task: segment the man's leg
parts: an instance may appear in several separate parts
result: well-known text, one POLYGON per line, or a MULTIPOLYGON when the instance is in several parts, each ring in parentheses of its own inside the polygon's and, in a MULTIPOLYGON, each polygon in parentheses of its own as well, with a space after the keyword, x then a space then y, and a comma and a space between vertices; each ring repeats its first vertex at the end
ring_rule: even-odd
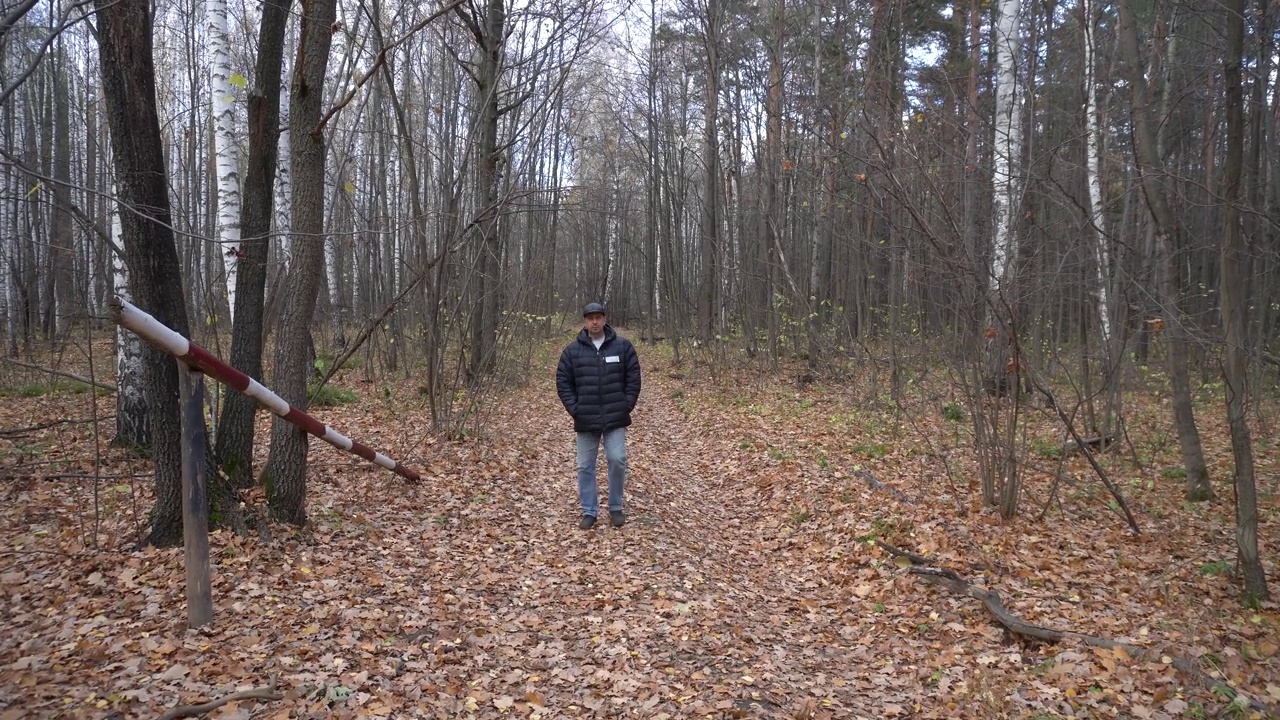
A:
POLYGON ((576 446, 579 501, 584 515, 596 517, 599 511, 598 502, 598 493, 596 475, 596 465, 601 435, 597 433, 583 432, 576 434, 576 446))
POLYGON ((618 428, 604 433, 603 442, 607 463, 608 485, 608 507, 611 512, 622 512, 624 503, 624 486, 627 469, 626 434, 626 428, 618 428))

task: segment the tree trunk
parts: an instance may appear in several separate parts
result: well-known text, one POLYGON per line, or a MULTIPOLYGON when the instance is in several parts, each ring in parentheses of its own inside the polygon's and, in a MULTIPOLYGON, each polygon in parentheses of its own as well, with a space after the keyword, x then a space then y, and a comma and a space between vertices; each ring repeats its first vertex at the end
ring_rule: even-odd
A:
MULTIPOLYGON (((292 206, 292 275, 279 322, 273 366, 273 389, 288 403, 304 411, 307 406, 306 387, 311 368, 307 360, 314 311, 324 269, 325 139, 319 124, 324 84, 332 37, 330 28, 336 15, 336 0, 303 0, 298 53, 290 94, 292 206)), ((308 436, 303 429, 276 416, 273 420, 270 454, 264 472, 264 483, 272 516, 302 527, 306 521, 305 501, 308 436)))
POLYGON ((216 224, 219 247, 225 273, 225 287, 233 322, 235 317, 237 284, 236 276, 242 251, 241 243, 240 188, 235 137, 235 102, 237 90, 233 82, 228 29, 226 0, 207 0, 206 4, 209 69, 209 90, 213 123, 216 211, 216 224))
POLYGON ((719 50, 722 12, 720 0, 708 0, 704 39, 707 56, 707 73, 705 93, 703 140, 704 190, 702 221, 699 248, 700 276, 698 306, 700 335, 703 342, 710 341, 716 334, 716 319, 719 308, 719 263, 721 216, 719 201, 720 164, 717 122, 719 101, 719 85, 720 75, 719 50))
MULTIPOLYGON (((1021 101, 1019 89, 1018 62, 1021 51, 1020 0, 1001 0, 999 15, 995 30, 997 84, 995 105, 994 184, 993 250, 989 270, 993 307, 1004 305, 1014 307, 1014 299, 1009 293, 1014 282, 1013 272, 1016 267, 1017 244, 1016 235, 1017 220, 1015 211, 1019 195, 1019 184, 1015 175, 1015 167, 1021 163, 1022 147, 1021 101)), ((998 317, 992 324, 1006 320, 998 317)))
POLYGON ((1225 335, 1223 370, 1226 406, 1233 456, 1238 561, 1247 601, 1254 605, 1269 598, 1264 569, 1259 554, 1257 497, 1251 436, 1245 410, 1248 393, 1246 365, 1247 355, 1248 280, 1251 263, 1241 233, 1240 211, 1244 124, 1241 73, 1244 27, 1244 0, 1227 0, 1224 4, 1227 46, 1223 63, 1227 130, 1223 186, 1224 222, 1221 244, 1220 309, 1225 335))
MULTIPOLYGON (((768 45, 769 68, 766 101, 766 135, 763 180, 763 224, 759 245, 758 260, 763 281, 760 296, 760 303, 768 329, 770 366, 777 367, 779 356, 779 319, 773 303, 778 258, 775 251, 781 247, 780 234, 782 222, 780 210, 780 186, 784 160, 782 150, 783 79, 782 62, 784 31, 785 0, 773 0, 771 12, 771 41, 768 45)), ((800 312, 800 307, 793 307, 792 312, 800 312)))
MULTIPOLYGON (((126 263, 130 271, 129 286, 136 303, 172 330, 188 336, 189 330, 171 218, 166 171, 156 101, 150 5, 146 0, 95 0, 104 98, 111 134, 126 263)), ((163 351, 149 346, 144 349, 144 378, 152 426, 156 497, 149 542, 160 547, 181 544, 183 537, 181 498, 181 450, 178 375, 175 361, 163 351)))
POLYGON ((1082 23, 1084 30, 1084 65, 1085 105, 1086 181, 1089 197, 1089 232, 1094 238, 1096 311, 1105 368, 1110 370, 1112 333, 1109 295, 1111 262, 1105 225, 1101 184, 1100 144, 1101 139, 1098 128, 1098 104, 1094 73, 1096 54, 1093 0, 1084 0, 1081 5, 1082 23))
POLYGON ((502 247, 498 208, 499 173, 502 151, 498 148, 499 100, 499 84, 502 71, 506 13, 504 0, 488 0, 483 27, 476 39, 480 48, 480 64, 476 75, 479 106, 479 139, 476 146, 477 158, 476 211, 484 216, 478 225, 481 240, 476 265, 476 302, 472 310, 472 337, 470 373, 473 380, 489 370, 495 358, 501 296, 500 276, 502 247))
MULTIPOLYGON (((143 341, 135 334, 117 326, 115 330, 117 363, 116 433, 111 444, 126 449, 139 456, 150 455, 152 439, 145 387, 143 380, 143 341)), ((112 252, 113 279, 115 294, 123 299, 133 302, 128 286, 128 274, 123 257, 112 252)), ((119 212, 112 212, 112 237, 116 243, 120 243, 121 233, 119 212)))
MULTIPOLYGON (((248 96, 249 133, 249 155, 246 174, 244 203, 240 206, 241 257, 237 258, 230 363, 254 379, 262 380, 264 300, 272 219, 274 185, 278 162, 280 111, 278 86, 281 79, 284 41, 290 0, 267 0, 263 5, 253 89, 248 96)), ((244 487, 252 483, 252 458, 255 435, 256 401, 239 393, 229 393, 223 405, 217 438, 217 462, 233 485, 244 487)))
POLYGON ((49 300, 56 309, 51 318, 51 330, 65 329, 73 315, 85 313, 84 302, 76 297, 74 269, 75 244, 71 194, 71 136, 68 81, 67 54, 59 41, 53 57, 55 74, 53 92, 54 115, 53 120, 53 191, 52 230, 50 236, 50 249, 53 271, 50 280, 54 286, 49 300))
POLYGON ((1179 308, 1179 269, 1173 252, 1171 237, 1173 219, 1161 186, 1163 166, 1151 128, 1147 83, 1139 48, 1138 34, 1129 0, 1118 2, 1120 46, 1130 73, 1129 81, 1132 95, 1131 112, 1135 154, 1143 192, 1154 229, 1159 279, 1157 285, 1160 305, 1163 309, 1174 414, 1186 476, 1185 497, 1191 501, 1211 500, 1212 494, 1193 411, 1188 366, 1188 338, 1179 308))

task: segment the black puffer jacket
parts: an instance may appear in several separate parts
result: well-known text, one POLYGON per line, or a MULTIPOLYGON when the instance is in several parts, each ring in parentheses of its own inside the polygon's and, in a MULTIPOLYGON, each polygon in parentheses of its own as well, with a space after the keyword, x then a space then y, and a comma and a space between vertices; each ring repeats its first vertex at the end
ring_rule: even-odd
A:
POLYGON ((604 342, 598 351, 584 328, 562 353, 557 370, 557 391, 566 409, 573 418, 576 432, 603 432, 632 425, 630 414, 637 403, 641 388, 641 372, 637 354, 631 342, 621 336, 609 325, 604 326, 604 342))

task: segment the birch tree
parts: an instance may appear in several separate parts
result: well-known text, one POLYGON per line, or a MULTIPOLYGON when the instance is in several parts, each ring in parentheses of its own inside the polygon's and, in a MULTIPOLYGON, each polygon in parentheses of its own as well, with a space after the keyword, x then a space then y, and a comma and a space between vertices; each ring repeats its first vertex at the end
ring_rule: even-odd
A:
MULTIPOLYGON (((116 433, 112 443, 140 454, 150 451, 152 436, 144 383, 143 352, 142 340, 133 333, 116 325, 115 335, 117 375, 116 380, 116 433)), ((132 303, 133 298, 129 290, 128 273, 123 254, 119 250, 111 252, 114 294, 132 303)), ((122 230, 119 210, 114 208, 111 212, 111 231, 113 243, 119 248, 122 243, 122 230)))
POLYGON ((1022 135, 1021 106, 1018 72, 1018 61, 1021 49, 1020 0, 1001 0, 994 35, 996 50, 996 81, 994 131, 994 185, 993 246, 989 268, 990 290, 997 304, 1010 302, 1006 291, 1013 283, 1014 259, 1016 252, 1016 209, 1020 190, 1015 165, 1021 162, 1022 135))
MULTIPOLYGON (((1018 376, 1016 299, 1017 207, 1020 196, 1017 165, 1022 159, 1022 128, 1018 65, 1021 52, 1020 0, 1001 0, 994 30, 996 61, 996 84, 994 117, 992 250, 988 271, 987 315, 989 319, 988 382, 1017 396, 1019 387, 1018 376)), ((984 450, 1004 455, 987 468, 990 478, 984 477, 984 504, 998 503, 1001 515, 1007 519, 1016 514, 1021 481, 1014 438, 1018 404, 1015 400, 992 416, 992 440, 1003 439, 1002 450, 984 450), (1004 439, 995 425, 1002 417, 1004 424, 1004 439)))
MULTIPOLYGON (((262 5, 257 55, 252 88, 248 96, 249 148, 245 182, 245 201, 240 208, 243 257, 237 258, 236 291, 232 308, 234 318, 230 360, 233 366, 257 380, 262 380, 262 368, 265 290, 273 213, 273 190, 278 165, 280 126, 280 91, 285 37, 290 0, 266 0, 262 5)), ((255 425, 256 401, 240 393, 226 395, 218 428, 216 451, 218 462, 230 481, 239 486, 251 484, 255 425)))
POLYGON ((238 87, 244 85, 244 76, 238 73, 233 76, 228 29, 226 0, 206 0, 210 103, 213 119, 214 161, 216 177, 216 219, 218 240, 225 273, 225 285, 233 322, 236 305, 236 280, 240 257, 244 256, 240 244, 240 193, 235 126, 235 105, 238 87))
POLYGON ((1096 308, 1102 345, 1106 366, 1110 368, 1112 351, 1112 335, 1109 290, 1110 284, 1109 278, 1111 262, 1106 232, 1102 198, 1100 161, 1101 139, 1098 123, 1098 106, 1095 76, 1096 51, 1094 13, 1094 0, 1082 0, 1081 7, 1084 44, 1083 77, 1085 92, 1085 107, 1086 181, 1089 198, 1089 232, 1093 235, 1096 279, 1096 308))

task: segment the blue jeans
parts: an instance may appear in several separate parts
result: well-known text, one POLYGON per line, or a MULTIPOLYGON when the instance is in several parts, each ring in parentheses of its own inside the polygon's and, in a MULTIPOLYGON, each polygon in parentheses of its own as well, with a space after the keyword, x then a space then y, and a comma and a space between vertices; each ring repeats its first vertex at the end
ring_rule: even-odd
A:
POLYGON ((608 486, 608 507, 611 512, 623 510, 624 483, 627 467, 626 438, 625 428, 617 428, 603 433, 581 432, 576 434, 576 446, 579 501, 584 515, 598 516, 599 508, 596 468, 599 447, 603 443, 607 464, 608 486))

